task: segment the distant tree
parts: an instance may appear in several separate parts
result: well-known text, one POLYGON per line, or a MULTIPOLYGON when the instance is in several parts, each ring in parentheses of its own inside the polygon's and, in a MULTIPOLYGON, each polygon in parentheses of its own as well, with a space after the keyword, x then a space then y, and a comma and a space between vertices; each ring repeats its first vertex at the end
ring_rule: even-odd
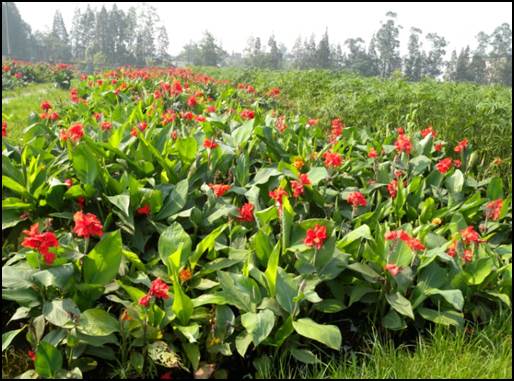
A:
POLYGON ((478 44, 477 48, 473 52, 469 69, 471 74, 472 80, 473 81, 480 84, 484 84, 488 82, 487 65, 487 49, 488 45, 489 37, 486 33, 480 32, 476 37, 478 44))
POLYGON ((404 72, 408 80, 414 81, 418 81, 421 79, 422 69, 424 57, 421 47, 420 36, 423 32, 418 28, 411 28, 411 33, 409 37, 408 48, 408 54, 404 61, 404 72))
POLYGON ((14 2, 2 2, 2 55, 22 59, 29 59, 34 58, 30 26, 22 19, 14 2))
POLYGON ((431 47, 427 55, 423 66, 422 75, 430 77, 435 78, 439 77, 443 72, 444 61, 444 57, 446 53, 445 49, 448 44, 444 37, 442 37, 435 33, 429 33, 426 37, 429 42, 431 47))
POLYGON ((268 41, 268 46, 270 50, 269 53, 268 63, 268 67, 272 69, 279 69, 282 67, 283 61, 283 54, 279 47, 278 48, 277 42, 274 35, 271 35, 268 41))
POLYGON ((376 47, 378 52, 380 75, 383 77, 388 77, 393 71, 401 68, 401 60, 399 50, 400 43, 399 38, 399 26, 395 24, 396 14, 397 13, 389 12, 386 14, 387 20, 376 33, 376 47))
POLYGON ((161 65, 170 61, 170 56, 168 52, 169 44, 169 40, 166 28, 162 26, 158 28, 157 43, 157 55, 158 61, 161 65))
POLYGON ((330 68, 332 66, 331 59, 331 54, 328 33, 327 29, 318 44, 316 51, 316 67, 326 69, 330 68))
POLYGON ((512 86, 512 30, 510 24, 504 23, 495 29, 491 36, 490 42, 492 49, 490 56, 491 60, 491 77, 493 82, 500 83, 510 86, 512 86))
POLYGON ((199 43, 200 54, 202 65, 209 66, 216 66, 220 65, 227 54, 222 48, 221 46, 217 44, 213 35, 209 32, 205 30, 203 39, 199 43))
POLYGON ((456 81, 456 71, 457 59, 458 59, 456 50, 453 50, 451 54, 451 58, 450 59, 446 64, 446 69, 444 79, 448 81, 456 81))
POLYGON ((470 71, 470 49, 468 45, 464 50, 463 48, 457 58, 455 69, 455 81, 461 82, 466 81, 472 81, 473 79, 472 75, 470 71))

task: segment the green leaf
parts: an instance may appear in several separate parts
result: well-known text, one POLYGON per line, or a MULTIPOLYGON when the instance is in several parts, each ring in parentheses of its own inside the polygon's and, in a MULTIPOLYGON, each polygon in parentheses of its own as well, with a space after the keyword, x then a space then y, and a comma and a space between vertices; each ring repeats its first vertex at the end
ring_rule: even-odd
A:
POLYGON ((187 196, 189 189, 189 184, 188 179, 184 179, 177 183, 175 187, 166 199, 160 211, 154 216, 155 220, 162 220, 167 218, 172 215, 177 213, 183 209, 186 204, 187 200, 187 196))
POLYGON ((503 182, 501 178, 499 177, 493 177, 489 183, 487 189, 487 198, 490 200, 494 200, 499 199, 504 197, 503 188, 503 182))
POLYGON ((359 239, 366 239, 371 240, 373 239, 371 235, 370 229, 368 225, 361 225, 361 226, 345 235, 337 244, 337 248, 341 250, 353 242, 359 239))
POLYGON ((407 325, 405 321, 397 312, 392 309, 384 316, 384 317, 382 321, 383 326, 387 329, 394 330, 399 330, 404 329, 408 326, 407 325))
POLYGON ((271 296, 275 296, 276 290, 276 285, 279 259, 280 255, 280 240, 275 246, 270 255, 268 261, 267 267, 265 273, 266 279, 268 280, 268 284, 271 296))
POLYGON ((257 304, 261 302, 261 294, 257 285, 253 279, 244 276, 244 275, 227 272, 218 271, 217 275, 223 290, 221 295, 226 299, 227 303, 235 306, 245 312, 255 312, 257 304))
POLYGON ((163 231, 160 236, 158 242, 158 249, 159 255, 163 263, 167 265, 171 270, 170 256, 178 250, 181 245, 182 247, 181 266, 183 265, 182 261, 190 256, 191 252, 191 246, 192 244, 191 239, 182 227, 180 223, 175 222, 163 231))
POLYGON ((311 170, 307 173, 310 181, 313 186, 317 185, 319 182, 329 177, 328 171, 327 171, 325 167, 314 167, 310 169, 311 170))
POLYGON ((446 179, 446 182, 447 188, 450 192, 455 193, 461 192, 463 188, 464 182, 464 176, 462 172, 458 169, 456 169, 454 173, 446 179))
POLYGON ((86 310, 82 313, 77 328, 81 333, 92 336, 106 336, 112 334, 110 333, 119 332, 119 321, 115 318, 109 313, 99 308, 94 308, 86 310))
POLYGON ((122 253, 122 243, 120 231, 118 229, 117 231, 108 233, 103 236, 101 240, 89 254, 83 258, 84 281, 87 283, 104 285, 112 281, 118 273, 121 261, 122 253))
POLYGON ((53 286, 60 288, 64 288, 70 278, 74 273, 74 268, 71 263, 67 263, 62 266, 54 267, 45 270, 39 271, 33 274, 32 278, 42 285, 46 287, 53 286))
POLYGON ((255 175, 253 181, 253 185, 263 184, 268 182, 269 178, 281 175, 281 172, 274 168, 260 168, 255 175))
POLYGON ((60 351, 50 344, 43 341, 39 343, 36 353, 35 368, 39 376, 47 378, 53 378, 56 372, 62 368, 63 362, 62 355, 60 351))
POLYGON ((17 193, 24 195, 28 194, 28 192, 26 188, 11 178, 7 176, 2 176, 2 187, 4 187, 8 188, 17 193))
POLYGON ((414 320, 414 316, 412 308, 410 301, 403 296, 398 292, 394 294, 386 294, 385 296, 390 305, 398 312, 403 315, 407 316, 414 320))
POLYGON ((246 331, 237 336, 235 340, 236 349, 241 356, 244 357, 248 347, 252 342, 252 336, 246 331))
POLYGON ((309 318, 303 318, 292 322, 295 331, 302 336, 318 341, 335 350, 339 350, 341 346, 342 339, 340 331, 338 327, 333 325, 318 324, 309 318))
POLYGON ((198 344, 188 343, 183 343, 182 345, 188 359, 191 363, 193 370, 199 369, 198 368, 198 367, 200 359, 200 353, 199 346, 198 344))
POLYGON ((180 158, 186 162, 193 162, 196 157, 198 146, 196 139, 193 137, 187 137, 185 138, 177 139, 175 145, 178 151, 180 158))
POLYGON ((430 288, 424 291, 426 295, 440 295, 457 310, 462 311, 464 304, 464 298, 461 290, 445 290, 430 288))
POLYGON ((280 306, 289 313, 291 314, 293 311, 295 303, 293 300, 298 294, 299 285, 299 281, 291 274, 287 273, 279 267, 278 275, 276 279, 276 299, 280 306))
POLYGON ((275 316, 273 312, 269 309, 265 309, 257 313, 251 312, 246 313, 241 316, 241 322, 243 326, 251 336, 255 347, 257 346, 268 337, 272 330, 274 326, 275 320, 275 316))
POLYGON ((15 330, 8 331, 2 334, 2 352, 7 348, 15 337, 26 328, 25 324, 22 328, 15 330))
POLYGON ((381 278, 381 276, 374 270, 368 265, 363 263, 357 262, 350 264, 347 267, 351 270, 352 270, 361 274, 368 280, 376 284, 376 280, 381 278))
POLYGON ((129 211, 130 197, 129 195, 125 194, 120 194, 122 195, 110 196, 106 196, 107 199, 114 205, 119 209, 128 217, 130 213, 129 211))
POLYGON ((52 324, 58 327, 67 328, 74 328, 74 321, 73 316, 80 317, 80 311, 74 302, 70 299, 65 299, 63 300, 54 300, 51 302, 46 302, 43 306, 42 312, 46 320, 52 324))
POLYGON ((191 256, 189 260, 191 265, 191 270, 193 271, 197 264, 199 259, 206 250, 211 250, 214 248, 216 239, 219 237, 228 226, 228 224, 224 224, 219 226, 211 232, 205 237, 200 242, 197 246, 195 252, 191 256))
POLYGON ((318 359, 318 358, 312 351, 304 349, 292 348, 290 351, 294 358, 299 361, 306 364, 317 364, 322 362, 318 359))
POLYGON ((73 166, 80 181, 85 184, 93 184, 97 177, 100 171, 99 166, 97 159, 93 153, 85 143, 79 143, 73 150, 72 154, 72 158, 73 166))
POLYGON ((450 310, 446 311, 439 311, 422 307, 416 310, 424 319, 432 321, 438 324, 441 324, 447 326, 452 325, 462 327, 464 324, 463 314, 455 311, 450 310))
POLYGON ((236 129, 232 132, 232 136, 236 146, 244 146, 243 142, 244 143, 249 141, 252 135, 255 118, 246 122, 241 126, 236 129))
POLYGON ((178 318, 183 325, 187 325, 192 314, 194 309, 193 304, 190 298, 186 295, 181 286, 178 277, 174 273, 174 280, 173 284, 174 292, 174 299, 173 301, 172 310, 178 318))

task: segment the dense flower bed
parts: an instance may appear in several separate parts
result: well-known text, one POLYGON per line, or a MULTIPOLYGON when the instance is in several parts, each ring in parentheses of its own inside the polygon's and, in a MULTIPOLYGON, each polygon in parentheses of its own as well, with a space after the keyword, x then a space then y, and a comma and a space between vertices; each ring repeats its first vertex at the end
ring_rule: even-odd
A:
POLYGON ((29 83, 33 83, 54 82, 57 88, 69 89, 74 73, 73 65, 69 64, 32 63, 23 61, 11 60, 6 60, 2 62, 2 90, 11 89, 23 86, 29 83))
POLYGON ((111 364, 115 377, 169 375, 164 368, 204 369, 226 356, 257 356, 268 351, 288 351, 300 362, 313 363, 319 355, 318 346, 338 351, 346 339, 340 321, 368 319, 385 330, 398 331, 434 323, 462 327, 465 319, 487 319, 500 303, 510 306, 512 281, 511 250, 511 200, 496 177, 477 182, 473 175, 473 148, 464 136, 455 147, 438 138, 437 125, 408 130, 400 127, 378 135, 344 123, 344 115, 334 115, 330 126, 319 122, 316 115, 279 114, 273 109, 282 92, 277 88, 258 89, 244 83, 234 85, 182 69, 121 69, 83 78, 66 102, 55 104, 42 100, 39 117, 24 132, 25 146, 9 145, 9 126, 3 124, 3 157, 2 230, 3 240, 2 299, 19 305, 11 320, 25 322, 21 328, 4 333, 3 348, 20 332, 25 332, 37 374, 42 377, 79 376, 98 362, 111 364))

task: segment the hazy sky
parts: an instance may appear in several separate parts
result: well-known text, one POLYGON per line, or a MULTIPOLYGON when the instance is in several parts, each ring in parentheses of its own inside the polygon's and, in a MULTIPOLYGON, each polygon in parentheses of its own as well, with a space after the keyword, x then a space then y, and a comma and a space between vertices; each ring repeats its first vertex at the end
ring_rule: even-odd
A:
MULTIPOLYGON (((323 2, 301 3, 179 3, 156 3, 148 2, 156 8, 161 19, 167 29, 170 41, 170 53, 174 55, 180 52, 182 46, 190 40, 200 40, 203 30, 209 30, 221 42, 224 49, 228 51, 242 51, 251 35, 260 37, 264 45, 270 34, 274 33, 278 41, 284 43, 290 50, 298 36, 307 37, 314 33, 317 41, 324 31, 328 27, 330 42, 343 44, 346 38, 361 37, 368 43, 372 35, 380 26, 380 21, 385 19, 385 13, 390 10, 398 14, 397 21, 403 28, 400 33, 402 55, 406 53, 408 36, 412 26, 422 29, 423 33, 437 32, 450 42, 448 53, 455 48, 460 48, 468 44, 474 48, 476 34, 481 31, 490 33, 501 23, 506 22, 512 25, 512 3, 489 2, 477 3, 345 3, 327 3, 323 2)), ((73 13, 76 7, 85 8, 86 3, 64 3, 16 2, 23 19, 32 26, 33 30, 44 30, 51 27, 54 12, 59 8, 69 32, 71 28, 73 13)), ((125 10, 138 3, 117 2, 118 7, 125 10)), ((103 3, 108 8, 112 7, 113 2, 98 2, 91 5, 100 8, 103 3)))

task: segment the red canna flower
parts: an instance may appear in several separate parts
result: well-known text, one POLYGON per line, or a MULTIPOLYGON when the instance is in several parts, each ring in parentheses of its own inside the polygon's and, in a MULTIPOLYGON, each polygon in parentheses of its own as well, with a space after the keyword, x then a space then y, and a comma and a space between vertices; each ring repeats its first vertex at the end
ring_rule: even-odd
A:
POLYGON ((395 198, 397 196, 398 188, 398 183, 397 179, 393 179, 390 183, 387 184, 387 189, 389 193, 391 198, 395 198))
POLYGON ((201 115, 197 115, 195 118, 195 121, 198 122, 205 122, 206 120, 206 118, 205 117, 201 115))
POLYGON ((305 174, 300 174, 299 178, 300 178, 301 183, 304 185, 311 185, 310 179, 308 178, 308 174, 304 173, 305 174))
POLYGON ((475 231, 473 226, 469 226, 465 229, 460 231, 461 235, 461 236, 465 244, 469 244, 473 242, 477 243, 481 242, 479 233, 475 231))
POLYGON ((400 271, 401 269, 400 267, 394 264, 386 264, 384 267, 384 269, 390 273, 393 277, 396 277, 400 271))
POLYGON ((334 143, 337 139, 342 133, 345 126, 343 122, 338 118, 335 119, 331 121, 331 131, 330 142, 334 143))
POLYGON ((247 93, 251 94, 254 93, 255 93, 255 89, 252 85, 248 84, 246 88, 247 93))
POLYGON ((176 95, 182 93, 183 89, 180 82, 178 80, 174 80, 172 84, 172 88, 170 90, 170 94, 172 95, 176 95))
POLYGON ((322 155, 325 160, 325 167, 329 168, 330 167, 339 167, 342 163, 342 159, 340 154, 335 152, 326 152, 322 155))
POLYGON ((37 360, 36 359, 36 353, 32 351, 28 351, 27 354, 29 358, 33 361, 37 360))
POLYGON ((444 143, 437 143, 436 145, 435 143, 434 149, 436 152, 440 152, 442 150, 443 144, 444 143))
POLYGON ((395 147, 400 154, 402 151, 407 153, 409 155, 411 151, 412 147, 412 144, 408 136, 402 133, 398 137, 395 143, 395 147))
POLYGON ((190 269, 186 268, 185 268, 181 270, 179 274, 179 277, 182 282, 185 282, 191 279, 192 277, 192 273, 190 269))
POLYGON ((59 116, 60 115, 56 112, 51 112, 53 113, 49 114, 48 119, 53 120, 51 121, 55 121, 58 120, 59 116))
POLYGON ((435 165, 437 170, 441 173, 443 174, 449 171, 450 168, 451 170, 452 163, 452 159, 450 158, 445 158, 440 161, 435 165))
POLYGON ((277 203, 281 206, 282 204, 282 200, 283 196, 287 196, 289 194, 283 188, 279 187, 274 190, 269 192, 269 197, 273 199, 277 203))
POLYGON ((68 188, 70 188, 73 184, 73 183, 72 179, 65 179, 64 183, 65 183, 68 188))
POLYGON ((103 121, 102 123, 101 121, 101 126, 102 130, 107 131, 111 129, 112 127, 112 123, 107 121, 103 121))
POLYGON ((315 247, 319 251, 327 238, 326 227, 321 225, 316 224, 314 228, 307 230, 305 239, 304 240, 304 244, 311 247, 315 247))
POLYGON ((46 112, 53 107, 51 105, 49 102, 49 101, 46 100, 42 102, 40 106, 42 110, 44 110, 46 112))
POLYGON ((405 133, 403 128, 402 127, 398 127, 397 129, 396 127, 396 130, 398 134, 399 135, 403 135, 405 133))
POLYGON ((149 293, 149 295, 154 296, 158 298, 167 299, 168 297, 168 293, 169 287, 162 279, 158 278, 153 281, 152 281, 149 293))
POLYGON ((468 143, 468 139, 466 138, 465 138, 459 142, 458 143, 454 150, 456 153, 460 153, 462 151, 467 147, 468 143))
POLYGON ((304 187, 302 183, 299 181, 293 180, 290 182, 293 193, 293 197, 297 198, 304 193, 304 187))
POLYGON ((150 205, 149 204, 145 204, 145 205, 141 207, 136 210, 138 215, 143 215, 147 216, 151 211, 150 205))
POLYGON ((206 107, 207 112, 212 113, 216 112, 216 107, 213 105, 209 105, 208 107, 207 105, 207 109, 206 107))
POLYGON ((174 140, 176 140, 178 136, 177 131, 175 130, 173 130, 171 134, 171 138, 174 140))
POLYGON ((355 208, 359 206, 363 206, 363 207, 367 205, 367 202, 364 196, 361 192, 356 191, 349 194, 347 201, 350 204, 355 208))
POLYGON ((24 75, 20 72, 16 72, 14 76, 18 79, 21 79, 23 76, 24 75))
POLYGON ((103 116, 102 113, 95 112, 94 115, 95 118, 97 122, 101 120, 103 116))
POLYGON ((498 199, 488 203, 486 206, 485 212, 486 218, 490 219, 495 221, 499 219, 501 209, 502 209, 503 205, 503 201, 502 199, 498 199))
POLYGON ((147 294, 149 295, 145 295, 139 299, 138 304, 146 308, 149 304, 151 300, 151 295, 147 294))
POLYGON ((78 196, 76 200, 76 201, 79 205, 81 209, 84 209, 86 200, 84 196, 78 196))
POLYGON ((251 110, 247 109, 244 109, 240 114, 243 120, 249 120, 254 118, 255 116, 255 112, 251 110))
POLYGON ((378 155, 374 147, 373 147, 369 150, 368 154, 368 158, 376 158, 378 155))
POLYGON ((162 94, 160 90, 158 89, 154 91, 154 99, 158 99, 162 98, 162 94))
POLYGON ((95 215, 91 213, 84 214, 82 211, 77 211, 74 215, 74 219, 75 225, 72 231, 80 237, 89 238, 90 236, 94 236, 101 237, 103 234, 103 227, 101 223, 95 215))
POLYGON ((298 158, 294 160, 293 165, 293 166, 299 170, 303 167, 305 163, 304 162, 301 158, 298 158))
POLYGON ((280 133, 282 133, 287 129, 287 125, 285 123, 285 116, 279 116, 281 117, 277 118, 276 125, 276 127, 280 133))
POLYGON ((211 188, 216 196, 217 197, 222 197, 227 191, 231 189, 231 187, 230 185, 220 184, 208 184, 209 188, 211 188))
POLYGON ((67 136, 74 142, 78 142, 84 135, 84 128, 82 124, 83 123, 76 123, 72 125, 71 125, 67 132, 67 136))
POLYGON ((317 119, 309 119, 308 121, 308 125, 311 126, 313 126, 317 125, 319 120, 317 119))
POLYGON ((31 248, 37 250, 43 257, 45 261, 48 265, 51 265, 55 259, 55 254, 48 251, 52 247, 58 247, 59 244, 56 235, 52 232, 45 232, 41 233, 39 230, 39 225, 40 224, 36 223, 31 226, 29 230, 24 230, 22 233, 26 236, 21 244, 24 247, 31 248))
POLYGON ((182 118, 188 120, 193 120, 195 116, 192 112, 188 111, 187 112, 183 112, 181 115, 182 118))
POLYGON ((385 233, 385 239, 388 240, 401 240, 405 242, 408 242, 411 238, 408 233, 402 230, 397 230, 399 231, 392 231, 385 233))
POLYGON ((414 238, 410 238, 406 243, 411 249, 417 251, 421 251, 425 250, 425 246, 418 240, 414 238))
POLYGON ((447 251, 447 255, 449 255, 451 257, 455 257, 457 248, 457 241, 455 240, 453 240, 448 247, 447 251))
POLYGON ((193 107, 197 105, 197 101, 195 96, 193 95, 189 97, 187 101, 187 105, 190 107, 193 107))
POLYGON ((453 162, 453 164, 456 168, 460 168, 462 164, 461 160, 457 159, 456 158, 453 162))
POLYGON ((238 220, 247 222, 251 222, 254 221, 253 211, 254 209, 254 205, 248 202, 247 201, 239 210, 239 215, 238 220))
POLYGON ((218 147, 218 145, 215 141, 214 139, 210 139, 206 138, 204 141, 203 146, 208 149, 213 149, 217 147, 218 147))
POLYGON ((7 123, 6 121, 2 121, 2 137, 6 137, 7 135, 7 123))
POLYGON ((421 133, 422 137, 426 137, 428 134, 432 134, 432 138, 434 139, 437 135, 436 131, 434 130, 433 130, 432 126, 430 126, 425 129, 421 131, 421 133))
POLYGON ((270 89, 268 93, 268 95, 275 97, 279 95, 280 95, 281 92, 279 88, 275 87, 271 89, 270 89))
POLYGON ((464 261, 468 263, 472 261, 473 257, 473 251, 470 249, 465 249, 463 253, 463 257, 464 261))

